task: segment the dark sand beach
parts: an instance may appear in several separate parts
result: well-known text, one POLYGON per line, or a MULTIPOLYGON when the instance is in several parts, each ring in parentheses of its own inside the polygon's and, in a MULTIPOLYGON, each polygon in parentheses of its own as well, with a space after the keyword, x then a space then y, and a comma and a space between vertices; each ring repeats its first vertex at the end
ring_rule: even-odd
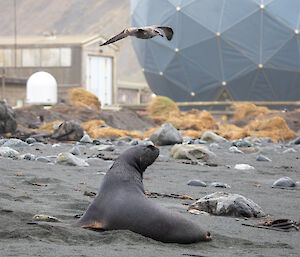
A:
MULTIPOLYGON (((45 214, 54 216, 68 225, 76 221, 74 215, 83 213, 93 198, 84 195, 84 191, 97 192, 102 179, 112 162, 99 159, 98 163, 85 167, 79 167, 42 163, 37 161, 17 160, 1 157, 0 208, 0 256, 11 256, 223 256, 300 256, 300 232, 283 232, 243 226, 244 222, 253 224, 266 219, 250 219, 202 215, 195 215, 188 212, 186 203, 191 204, 192 200, 187 200, 163 197, 153 198, 152 200, 173 211, 181 214, 211 232, 213 240, 209 242, 186 245, 161 243, 129 231, 112 231, 98 232, 84 229, 67 227, 53 227, 49 225, 35 225, 27 224, 35 214, 45 214)), ((217 191, 224 191, 241 194, 261 206, 270 219, 287 218, 300 221, 300 190, 272 189, 273 182, 279 178, 289 176, 295 181, 300 181, 299 168, 300 146, 290 145, 298 152, 290 153, 282 153, 288 146, 274 143, 266 143, 260 147, 261 153, 270 158, 272 162, 256 162, 257 153, 249 154, 238 154, 229 152, 230 143, 221 143, 219 149, 212 149, 217 156, 216 167, 186 164, 170 157, 171 146, 159 147, 160 155, 154 164, 147 169, 144 175, 145 190, 159 193, 188 195, 196 199, 217 191), (199 179, 209 184, 216 181, 229 184, 231 188, 200 187, 188 186, 187 182, 192 179, 199 179), (233 168, 238 163, 251 164, 256 170, 239 171, 233 168), (260 183, 261 187, 253 186, 260 183)), ((50 143, 43 146, 31 146, 14 148, 21 154, 32 153, 38 156, 53 156, 71 149, 74 144, 62 143, 55 148, 50 143)), ((97 154, 97 150, 90 149, 91 145, 79 146, 82 153, 79 157, 84 159, 97 154)), ((115 159, 128 146, 116 146, 116 151, 104 154, 115 159)))

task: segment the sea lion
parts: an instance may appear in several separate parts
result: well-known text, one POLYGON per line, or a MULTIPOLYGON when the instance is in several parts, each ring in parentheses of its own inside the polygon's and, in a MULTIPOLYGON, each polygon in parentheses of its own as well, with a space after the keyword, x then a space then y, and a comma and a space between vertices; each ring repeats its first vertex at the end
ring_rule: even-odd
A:
POLYGON ((210 233, 202 230, 198 225, 171 211, 158 205, 150 199, 145 196, 143 184, 142 180, 144 171, 155 161, 159 154, 159 149, 151 145, 146 146, 134 146, 124 151, 116 160, 105 176, 103 180, 97 195, 84 214, 73 226, 78 226, 83 228, 87 228, 105 230, 129 230, 162 242, 169 243, 181 243, 186 244, 210 240, 210 233))

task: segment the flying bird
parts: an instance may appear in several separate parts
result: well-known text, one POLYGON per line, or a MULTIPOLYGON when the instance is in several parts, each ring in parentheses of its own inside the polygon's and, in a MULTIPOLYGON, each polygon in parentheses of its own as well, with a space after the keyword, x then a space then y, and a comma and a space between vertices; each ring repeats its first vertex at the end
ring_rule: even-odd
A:
POLYGON ((99 45, 102 46, 107 45, 115 42, 124 38, 128 36, 135 36, 136 38, 145 39, 149 39, 154 37, 158 35, 162 37, 164 37, 160 30, 162 30, 169 41, 172 39, 173 35, 173 30, 171 27, 158 25, 154 25, 152 26, 142 27, 136 28, 138 27, 134 27, 125 29, 120 33, 113 37, 107 41, 99 45))

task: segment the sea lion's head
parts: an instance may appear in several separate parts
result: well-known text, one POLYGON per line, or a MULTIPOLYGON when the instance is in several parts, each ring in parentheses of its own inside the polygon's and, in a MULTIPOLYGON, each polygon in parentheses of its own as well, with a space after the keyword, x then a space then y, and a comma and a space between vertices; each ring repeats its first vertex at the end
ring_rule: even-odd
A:
POLYGON ((139 145, 138 146, 134 146, 124 151, 119 157, 119 159, 126 162, 137 169, 140 173, 143 173, 146 169, 149 166, 154 162, 159 155, 159 149, 152 145, 143 146, 139 145))

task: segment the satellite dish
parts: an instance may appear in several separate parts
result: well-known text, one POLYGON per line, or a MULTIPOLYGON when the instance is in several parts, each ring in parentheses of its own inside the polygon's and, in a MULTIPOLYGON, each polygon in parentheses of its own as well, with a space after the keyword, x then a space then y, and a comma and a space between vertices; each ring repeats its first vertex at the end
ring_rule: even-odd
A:
POLYGON ((42 71, 35 73, 31 75, 27 81, 26 88, 26 101, 29 105, 30 104, 52 105, 57 103, 57 84, 56 80, 50 73, 42 71))

